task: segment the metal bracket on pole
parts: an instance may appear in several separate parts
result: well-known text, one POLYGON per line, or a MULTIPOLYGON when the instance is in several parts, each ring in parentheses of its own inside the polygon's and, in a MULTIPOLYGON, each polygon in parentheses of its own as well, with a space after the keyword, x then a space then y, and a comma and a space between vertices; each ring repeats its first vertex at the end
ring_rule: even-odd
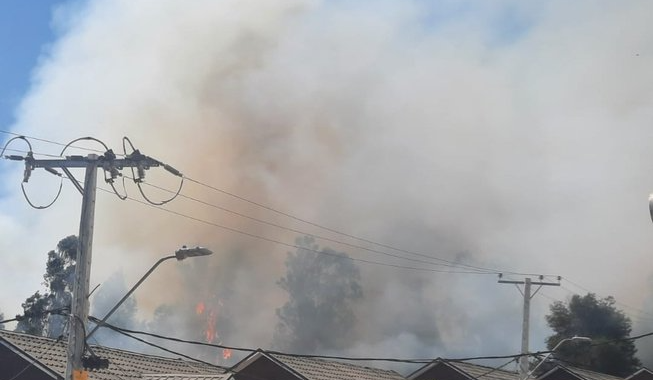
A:
POLYGON ((82 196, 84 195, 84 190, 82 187, 68 168, 64 167, 62 168, 61 168, 67 176, 69 180, 70 180, 74 187, 76 187, 82 196))

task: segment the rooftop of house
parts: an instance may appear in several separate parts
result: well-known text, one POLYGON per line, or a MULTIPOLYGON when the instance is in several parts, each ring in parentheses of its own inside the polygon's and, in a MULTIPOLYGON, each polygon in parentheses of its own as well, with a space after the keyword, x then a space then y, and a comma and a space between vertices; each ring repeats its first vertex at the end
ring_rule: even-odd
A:
POLYGON ((430 371, 435 371, 437 366, 445 366, 455 371, 465 378, 470 379, 493 380, 518 380, 519 376, 517 372, 480 365, 466 362, 460 362, 441 359, 438 359, 424 366, 407 377, 413 379, 421 377, 424 374, 430 371))
MULTIPOLYGON (((222 368, 198 362, 137 353, 116 349, 91 345, 91 349, 99 357, 109 359, 110 363, 109 368, 91 371, 89 375, 89 380, 114 380, 118 378, 126 380, 136 379, 165 380, 203 380, 226 379, 226 371, 222 368)), ((65 374, 67 358, 67 341, 20 333, 0 330, 0 343, 15 352, 31 361, 36 361, 62 378, 65 374)))
POLYGON ((242 370, 255 361, 260 360, 270 360, 280 367, 293 374, 296 378, 304 380, 348 380, 352 379, 363 380, 405 380, 405 377, 394 371, 369 367, 353 364, 317 358, 301 357, 276 353, 271 353, 259 350, 242 361, 235 368, 236 372, 242 370))
POLYGON ((463 371, 475 379, 492 380, 516 380, 520 377, 517 372, 480 365, 466 362, 461 362, 449 361, 448 363, 461 371, 463 371))
POLYGON ((643 367, 625 379, 628 379, 626 380, 639 379, 649 379, 653 378, 653 371, 645 367, 643 367))
POLYGON ((545 380, 553 375, 557 372, 562 371, 566 372, 582 380, 624 380, 624 378, 602 373, 576 367, 563 365, 558 365, 549 371, 539 376, 538 379, 545 380))

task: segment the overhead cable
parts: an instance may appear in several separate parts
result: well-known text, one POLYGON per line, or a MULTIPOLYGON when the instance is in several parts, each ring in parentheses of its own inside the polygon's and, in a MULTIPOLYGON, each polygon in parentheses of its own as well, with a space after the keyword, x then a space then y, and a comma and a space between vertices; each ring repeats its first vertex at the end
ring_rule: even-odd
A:
MULTIPOLYGON (((462 264, 445 264, 438 262, 434 262, 407 257, 378 250, 358 245, 345 242, 320 235, 313 234, 308 232, 296 229, 254 217, 217 205, 189 196, 182 193, 179 197, 186 199, 244 218, 250 220, 298 234, 310 236, 322 240, 343 245, 348 247, 366 251, 409 261, 426 264, 439 266, 461 268, 466 268, 469 266, 462 264)), ((147 185, 166 192, 174 193, 174 191, 152 184, 147 184, 147 185)), ((496 272, 491 272, 478 270, 479 274, 496 274, 496 272)))
MULTIPOLYGON (((223 225, 179 212, 158 206, 130 197, 126 199, 151 207, 153 207, 164 212, 191 220, 228 231, 252 238, 273 243, 291 248, 299 249, 308 251, 323 255, 331 256, 346 260, 359 262, 374 265, 404 269, 438 273, 459 274, 496 274, 491 272, 486 273, 475 271, 465 271, 445 270, 421 267, 416 267, 380 262, 352 257, 322 250, 323 251, 285 242, 275 239, 266 237, 235 228, 223 225)), ((110 191, 101 188, 99 189, 110 193, 110 191)))

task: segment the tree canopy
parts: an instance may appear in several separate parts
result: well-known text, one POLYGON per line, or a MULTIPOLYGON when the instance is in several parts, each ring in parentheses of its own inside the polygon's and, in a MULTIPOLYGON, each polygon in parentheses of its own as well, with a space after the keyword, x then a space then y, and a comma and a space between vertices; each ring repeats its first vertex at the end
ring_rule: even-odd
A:
POLYGON ((71 303, 78 241, 76 236, 72 235, 59 241, 56 250, 49 251, 43 283, 48 290, 42 294, 39 290, 29 297, 22 305, 23 315, 16 326, 16 330, 30 334, 57 337, 63 333, 67 318, 63 314, 69 311, 71 303))
POLYGON ((347 255, 328 248, 320 249, 311 237, 297 238, 297 245, 302 247, 294 253, 289 253, 286 262, 286 276, 278 280, 278 285, 288 293, 288 301, 276 311, 279 319, 273 343, 283 349, 298 352, 314 352, 319 349, 336 349, 345 347, 352 338, 350 334, 355 324, 355 317, 352 307, 354 302, 362 297, 362 289, 359 283, 360 279, 359 269, 353 261, 346 259, 347 255))
POLYGON ((562 339, 578 336, 588 337, 592 339, 592 345, 576 344, 569 342, 560 346, 554 354, 556 358, 567 363, 584 367, 593 370, 617 376, 629 376, 642 364, 635 355, 637 351, 633 340, 623 340, 629 337, 631 332, 631 321, 623 312, 615 307, 615 300, 611 297, 597 299, 595 294, 589 293, 585 296, 575 295, 566 303, 558 301, 550 305, 550 314, 546 316, 547 323, 554 333, 546 339, 547 347, 552 350, 562 339))

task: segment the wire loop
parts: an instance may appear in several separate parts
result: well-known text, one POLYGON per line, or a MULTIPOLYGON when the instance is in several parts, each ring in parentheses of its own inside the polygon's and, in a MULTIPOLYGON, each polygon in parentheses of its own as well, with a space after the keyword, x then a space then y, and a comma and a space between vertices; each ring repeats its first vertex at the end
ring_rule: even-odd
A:
MULTIPOLYGON (((177 190, 173 196, 168 199, 159 202, 153 201, 146 195, 141 185, 144 180, 144 167, 139 165, 137 169, 138 176, 136 173, 133 166, 130 167, 132 174, 132 179, 137 186, 142 197, 149 203, 156 206, 160 206, 170 202, 179 196, 183 187, 184 183, 184 177, 180 176, 181 179, 177 190)), ((123 153, 127 156, 127 143, 131 147, 132 154, 136 154, 140 156, 141 154, 135 147, 129 138, 125 136, 122 141, 123 141, 123 153)), ((166 166, 161 162, 155 160, 158 165, 166 166)))

